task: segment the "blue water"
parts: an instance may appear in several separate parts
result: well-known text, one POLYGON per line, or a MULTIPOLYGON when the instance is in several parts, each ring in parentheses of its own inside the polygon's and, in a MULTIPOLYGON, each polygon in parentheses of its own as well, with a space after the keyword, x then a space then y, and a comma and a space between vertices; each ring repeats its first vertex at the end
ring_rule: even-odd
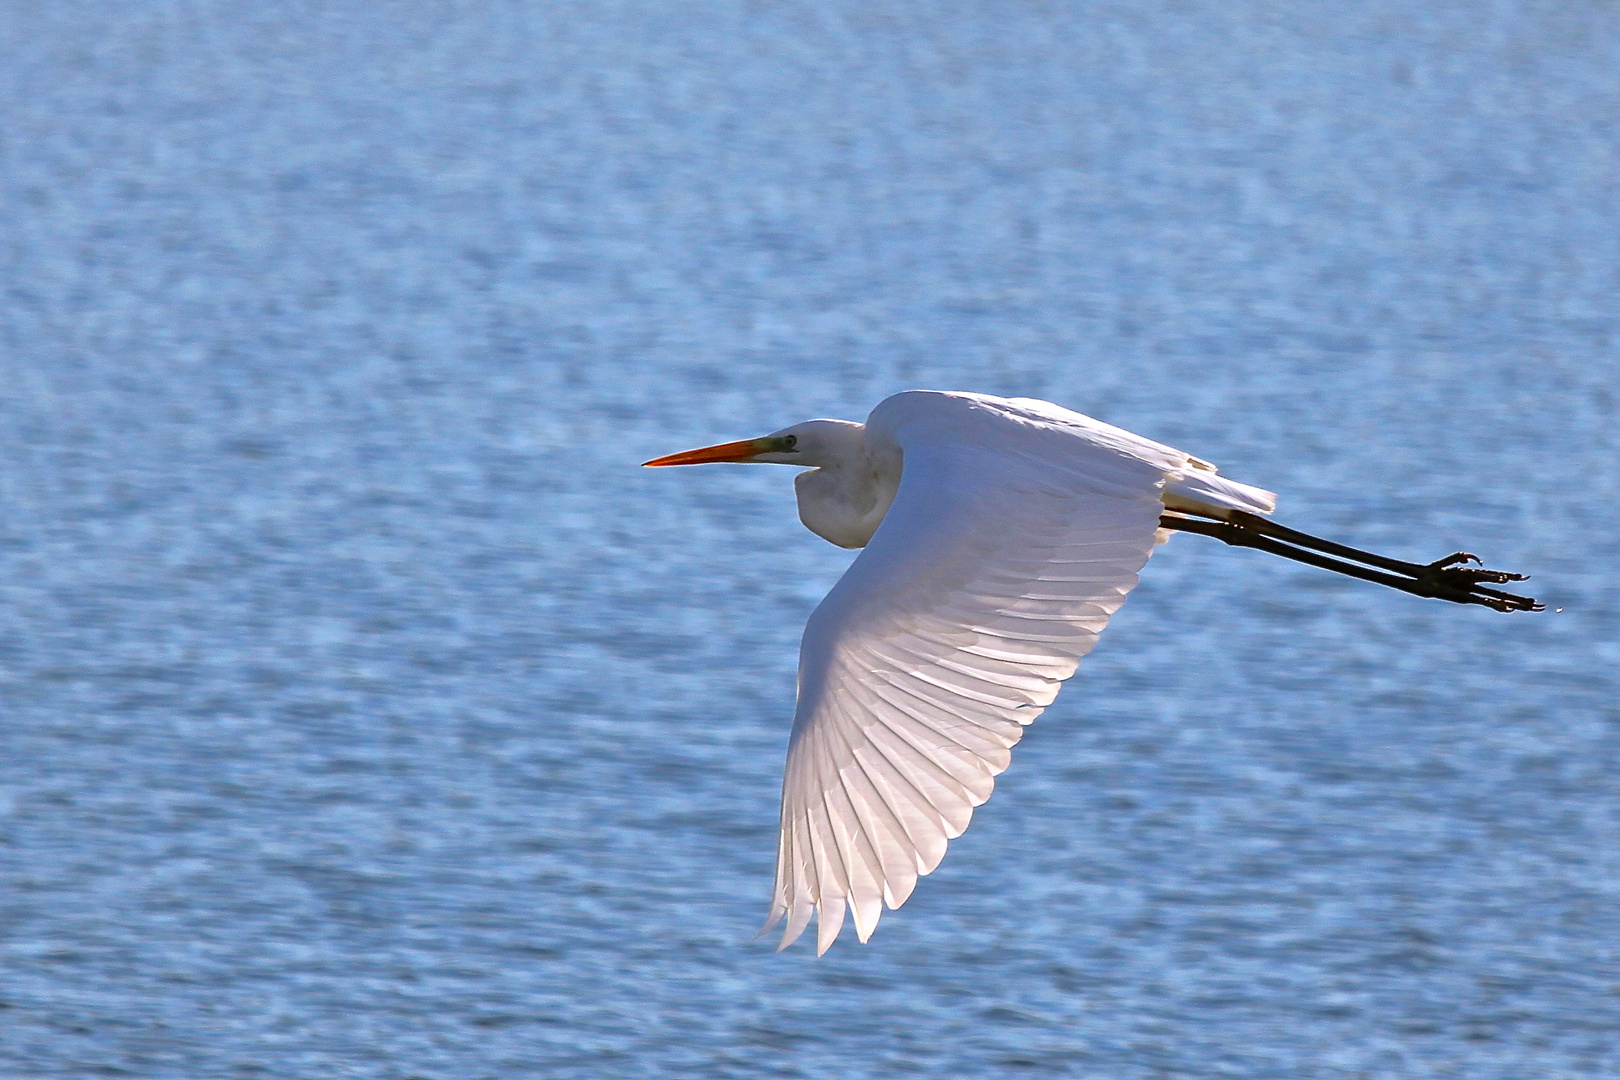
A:
POLYGON ((0 1013, 0 1076, 34 1078, 995 1077, 1531 1080, 1620 1074, 1620 495, 1615 408, 1620 392, 1620 10, 1571 2, 531 2, 12 2, 0 10, 0 1013), (862 948, 847 936, 825 959, 749 941, 765 911, 799 628, 849 558, 798 527, 785 468, 635 469, 647 457, 828 415, 859 419, 882 396, 910 386, 1042 396, 1181 447, 1282 495, 1282 521, 1413 559, 1468 549, 1533 577, 1547 614, 1511 616, 1415 599, 1189 536, 1172 541, 937 873, 862 948))

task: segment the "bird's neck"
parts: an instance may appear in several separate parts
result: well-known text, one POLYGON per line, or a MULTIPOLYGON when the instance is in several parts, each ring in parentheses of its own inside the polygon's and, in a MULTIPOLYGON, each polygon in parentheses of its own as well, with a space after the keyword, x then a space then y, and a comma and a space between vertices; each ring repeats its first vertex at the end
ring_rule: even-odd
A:
POLYGON ((822 465, 796 476, 795 485, 800 518, 806 528, 839 547, 864 548, 881 522, 897 492, 901 469, 900 449, 886 445, 868 446, 857 428, 850 432, 851 437, 823 460, 822 465))

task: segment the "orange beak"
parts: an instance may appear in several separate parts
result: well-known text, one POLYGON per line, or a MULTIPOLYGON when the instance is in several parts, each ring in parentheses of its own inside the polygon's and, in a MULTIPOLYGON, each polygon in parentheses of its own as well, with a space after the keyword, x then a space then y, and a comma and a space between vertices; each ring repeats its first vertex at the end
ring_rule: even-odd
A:
POLYGON ((656 467, 724 462, 748 462, 756 455, 767 452, 772 448, 770 439, 751 439, 691 450, 654 459, 644 463, 644 467, 656 467))

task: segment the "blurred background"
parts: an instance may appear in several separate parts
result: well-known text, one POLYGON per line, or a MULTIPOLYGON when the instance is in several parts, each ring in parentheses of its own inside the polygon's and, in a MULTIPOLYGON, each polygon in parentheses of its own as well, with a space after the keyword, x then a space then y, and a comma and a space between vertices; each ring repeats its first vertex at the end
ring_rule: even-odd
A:
POLYGON ((6 2, 0 21, 0 1073, 21 1077, 905 1077, 1562 1078, 1620 1071, 1620 588, 1616 588, 1620 10, 1565 2, 624 0, 6 2), (1511 616, 1419 600, 1186 535, 1160 550, 1098 650, 1028 736, 976 824, 865 948, 846 938, 823 960, 749 941, 765 912, 799 629, 850 558, 797 525, 787 469, 637 470, 645 458, 826 415, 854 418, 906 387, 1041 396, 1217 461, 1229 476, 1277 490, 1291 525, 1420 561, 1463 548, 1530 574, 1548 613, 1511 616))

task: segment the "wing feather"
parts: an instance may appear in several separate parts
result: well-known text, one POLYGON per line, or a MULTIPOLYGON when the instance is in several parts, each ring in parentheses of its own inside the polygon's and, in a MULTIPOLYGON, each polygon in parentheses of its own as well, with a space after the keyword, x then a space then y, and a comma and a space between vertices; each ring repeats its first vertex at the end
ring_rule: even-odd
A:
POLYGON ((884 908, 902 905, 989 796, 1025 726, 1049 705, 1130 591, 1153 548, 1165 479, 1188 466, 1186 456, 1088 420, 1095 428, 988 408, 956 424, 881 423, 884 404, 869 422, 869 438, 887 433, 905 455, 899 491, 870 543, 811 617, 801 650, 800 697, 784 780, 777 878, 768 928, 786 919, 780 948, 795 940, 817 916, 817 953, 832 946, 848 910, 860 941, 868 941, 884 908))

